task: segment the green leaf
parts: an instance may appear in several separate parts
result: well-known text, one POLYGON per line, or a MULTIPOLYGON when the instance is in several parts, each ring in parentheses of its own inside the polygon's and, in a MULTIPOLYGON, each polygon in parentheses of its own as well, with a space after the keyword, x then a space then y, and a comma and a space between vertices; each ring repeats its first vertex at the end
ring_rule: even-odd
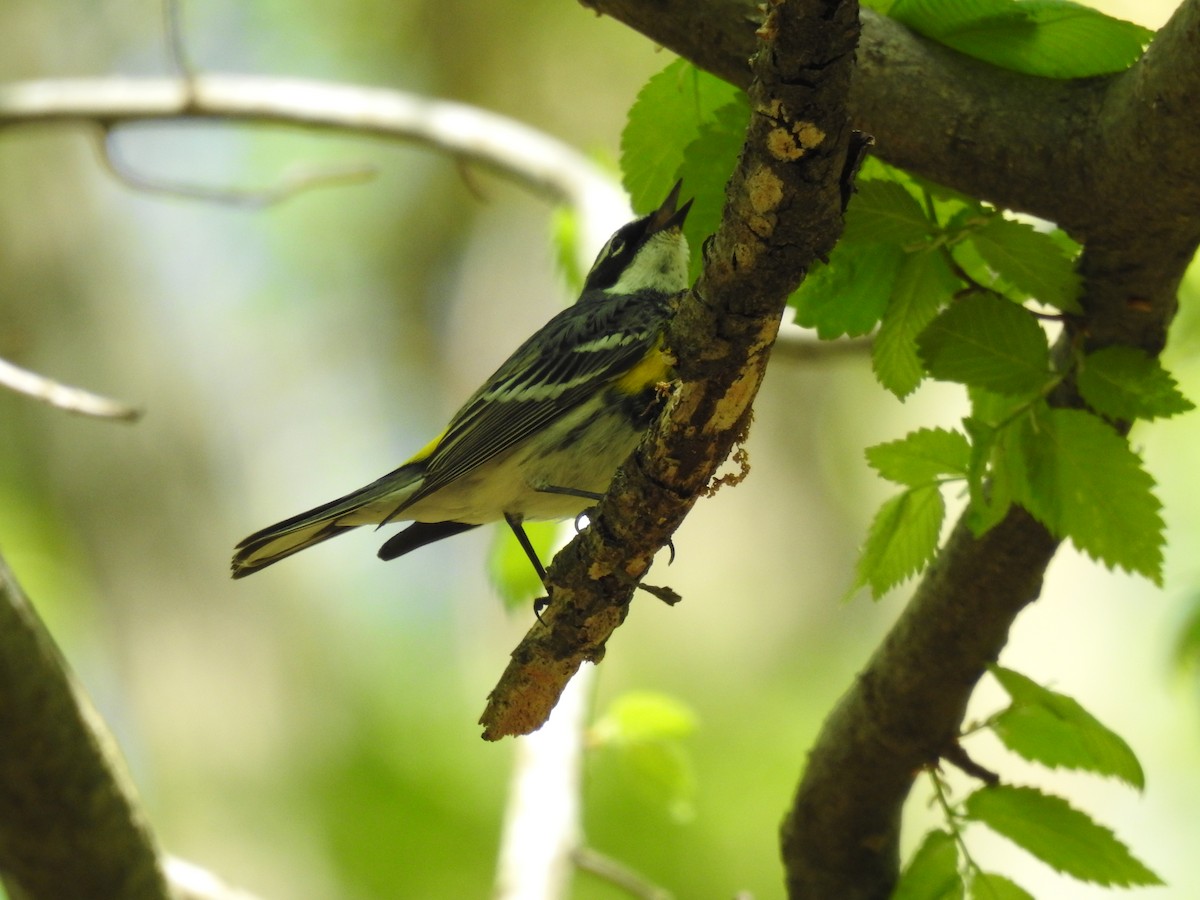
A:
POLYGON ((992 729, 1006 746, 1024 758, 1052 768, 1064 767, 1115 777, 1140 790, 1144 788, 1144 773, 1136 755, 1123 739, 1100 722, 1071 697, 1047 689, 1014 671, 993 664, 989 669, 1014 702, 993 721, 992 729))
POLYGON ((922 843, 905 868, 891 896, 891 900, 958 900, 963 897, 963 884, 957 868, 958 852, 954 837, 945 831, 937 830, 928 833, 922 843))
POLYGON ((908 490, 884 502, 872 523, 858 563, 855 587, 869 585, 873 597, 878 598, 892 587, 919 571, 932 557, 936 549, 945 512, 944 502, 937 485, 927 485, 908 490))
POLYGON ((997 785, 977 790, 966 799, 964 806, 968 818, 981 822, 1057 870, 1081 880, 1106 885, 1132 886, 1163 884, 1160 878, 1132 855, 1110 830, 1099 825, 1084 813, 1073 808, 1061 798, 1044 794, 1035 788, 997 785))
MULTIPOLYGON (((489 576, 501 597, 507 610, 531 604, 536 598, 545 594, 545 590, 529 559, 509 528, 496 528, 488 562, 489 576)), ((539 558, 544 564, 548 563, 551 549, 554 545, 558 524, 553 522, 526 522, 524 527, 539 558)))
POLYGON ((926 250, 907 255, 899 270, 891 298, 872 348, 873 367, 880 384, 901 398, 912 392, 924 378, 925 370, 916 350, 916 337, 932 320, 941 306, 948 302, 960 285, 942 255, 936 251, 926 250))
POLYGON ((1048 343, 1044 331, 1032 315, 1013 303, 990 293, 977 293, 955 302, 932 321, 918 338, 918 349, 929 373, 940 380, 955 381, 1005 394, 1030 395, 1038 393, 1050 379, 1048 343))
POLYGON ((976 416, 969 416, 962 421, 969 437, 971 451, 968 471, 968 482, 970 502, 966 515, 968 523, 976 537, 980 537, 1002 520, 1012 504, 1011 478, 1001 459, 989 466, 992 461, 998 432, 996 428, 976 416))
POLYGON ((1092 408, 1103 415, 1120 420, 1144 418, 1168 417, 1194 409, 1194 404, 1180 392, 1174 379, 1162 366, 1160 360, 1135 347, 1114 346, 1086 355, 1078 369, 1077 382, 1081 395, 1092 408))
MULTIPOLYGON (((690 274, 692 279, 698 276, 704 256, 698 251, 705 237, 715 232, 720 222, 725 196, 724 187, 733 171, 745 139, 750 114, 748 100, 743 93, 738 92, 734 100, 714 110, 709 118, 701 122, 696 137, 687 144, 677 173, 684 183, 687 195, 693 198, 693 204, 685 223, 684 232, 692 249, 690 274)), ((651 204, 651 209, 661 202, 660 198, 651 204)))
POLYGON ((1080 289, 1080 278, 1074 267, 1074 261, 1064 252, 1060 243, 1050 235, 1039 231, 1027 224, 994 215, 981 227, 971 232, 969 240, 982 258, 1001 278, 1032 298, 1065 311, 1079 312, 1078 297, 1080 289))
MULTIPOLYGON (((685 148, 700 137, 703 125, 715 122, 717 110, 734 102, 741 91, 679 58, 648 80, 630 109, 621 139, 621 171, 635 211, 642 215, 657 207, 679 174, 684 162, 685 148)), ((698 195, 700 186, 689 183, 686 187, 693 196, 698 195)))
POLYGON ((970 447, 965 436, 960 432, 943 429, 928 429, 922 428, 901 439, 869 447, 866 451, 867 462, 884 478, 908 486, 918 486, 932 482, 943 476, 966 476, 970 460, 970 447))
POLYGON ((636 789, 653 802, 664 804, 675 819, 685 821, 693 818, 696 781, 691 759, 680 741, 696 729, 696 717, 690 708, 668 695, 642 691, 631 691, 617 698, 590 730, 591 746, 610 752, 623 768, 636 789))
POLYGON ((1120 567, 1161 584, 1162 573, 1163 521, 1160 515, 1161 504, 1153 493, 1154 482, 1127 441, 1096 416, 1081 410, 1051 409, 1041 403, 1006 429, 1001 441, 1012 477, 1013 498, 1059 537, 1069 537, 1077 548, 1110 567, 1120 567))
POLYGON ((830 339, 845 335, 853 337, 866 334, 874 328, 886 310, 897 276, 906 256, 900 247, 874 244, 861 245, 841 240, 830 254, 829 263, 818 266, 808 275, 789 301, 796 308, 796 323, 815 329, 821 339, 830 339))
POLYGON ((578 294, 583 286, 585 274, 579 263, 580 226, 578 213, 573 207, 561 206, 554 209, 551 218, 551 238, 557 267, 562 274, 572 294, 578 294))
POLYGON ((846 212, 843 240, 858 243, 906 244, 927 239, 934 231, 935 227, 913 195, 896 181, 888 179, 860 179, 846 212))
POLYGON ((1191 608, 1179 630, 1176 640, 1173 656, 1176 666, 1182 671, 1195 670, 1200 670, 1200 597, 1194 595, 1191 599, 1191 608))
POLYGON ((975 873, 971 880, 969 897, 973 900, 1036 900, 1033 896, 1018 885, 1003 875, 980 871, 975 873))
POLYGON ((924 35, 967 54, 1015 71, 1055 78, 1080 78, 1119 72, 1134 63, 1154 33, 1143 27, 1105 15, 1093 9, 1063 0, 898 0, 891 5, 888 14, 924 35))
POLYGON ((658 740, 673 740, 688 736, 695 732, 697 725, 696 715, 690 707, 670 695, 649 691, 627 691, 617 697, 592 727, 592 737, 598 743, 605 744, 642 742, 658 740))

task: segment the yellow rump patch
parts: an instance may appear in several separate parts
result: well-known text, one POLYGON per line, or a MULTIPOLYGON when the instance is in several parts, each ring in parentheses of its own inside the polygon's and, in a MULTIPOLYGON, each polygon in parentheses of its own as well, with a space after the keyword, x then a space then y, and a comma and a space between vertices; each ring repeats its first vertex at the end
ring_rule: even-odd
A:
POLYGON ((432 455, 439 445, 447 433, 448 428, 440 433, 406 461, 405 465, 422 462, 432 455))

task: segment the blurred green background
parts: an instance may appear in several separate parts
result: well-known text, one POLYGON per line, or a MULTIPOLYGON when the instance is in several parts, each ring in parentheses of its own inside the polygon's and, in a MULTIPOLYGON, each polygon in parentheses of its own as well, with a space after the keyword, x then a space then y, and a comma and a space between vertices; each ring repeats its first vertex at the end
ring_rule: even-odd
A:
MULTIPOLYGON (((522 190, 415 147, 291 131, 184 124, 124 129, 115 140, 123 160, 144 173, 218 186, 266 184, 291 163, 373 161, 381 173, 371 184, 312 192, 263 213, 140 194, 113 182, 100 168, 84 128, 21 128, 0 135, 0 356, 42 373, 141 404, 147 416, 134 427, 84 420, 0 392, 0 546, 120 740, 163 846, 269 898, 487 897, 490 891, 514 747, 480 741, 477 715, 531 616, 505 613, 484 571, 492 529, 481 529, 384 566, 374 557, 382 535, 358 531, 237 584, 227 577, 231 546, 245 534, 375 479, 421 447, 480 380, 569 297, 553 266, 548 207, 522 190)), ((701 726, 687 742, 698 784, 691 817, 673 816, 604 754, 587 760, 584 825, 589 843, 684 897, 783 896, 775 832, 821 721, 899 609, 906 594, 840 604, 866 524, 887 489, 871 480, 860 449, 921 424, 952 424, 963 408, 959 391, 928 386, 902 406, 875 388, 867 358, 774 362, 756 409, 749 480, 700 504, 675 539, 679 559, 652 572, 686 598, 674 609, 640 596, 598 673, 597 709, 631 687, 670 693, 695 709, 701 726)), ((307 76, 376 85, 477 104, 543 129, 603 159, 615 159, 624 113, 643 81, 672 58, 639 36, 570 2, 491 3, 481 0, 304 2, 196 0, 183 8, 189 51, 200 70, 307 76)), ((1066 550, 1053 563, 1043 597, 1019 621, 1003 662, 1074 697, 1129 740, 1148 770, 1145 796, 1090 778, 1050 774, 1021 765, 983 738, 971 745, 978 759, 1016 781, 1048 785, 1114 828, 1171 886, 1155 896, 1200 896, 1194 850, 1200 835, 1200 723, 1197 682, 1175 676, 1170 651, 1200 577, 1193 549, 1200 538, 1199 415, 1135 433, 1160 486, 1170 530, 1166 590, 1107 572, 1066 550)), ((8 0, 0 6, 0 79, 167 72, 158 4, 147 0, 8 0)), ((976 856, 1044 897, 1091 898, 1109 893, 1060 878, 996 838, 972 833, 976 856)), ((1187 323, 1168 360, 1193 398, 1200 394, 1187 323)), ((1105 7, 1156 27, 1170 9, 1133 3, 1105 7)), ((579 875, 574 897, 621 897, 615 889, 579 875)), ((923 787, 912 799, 910 843, 930 813, 923 787)), ((976 699, 980 717, 1002 702, 990 685, 976 699)))

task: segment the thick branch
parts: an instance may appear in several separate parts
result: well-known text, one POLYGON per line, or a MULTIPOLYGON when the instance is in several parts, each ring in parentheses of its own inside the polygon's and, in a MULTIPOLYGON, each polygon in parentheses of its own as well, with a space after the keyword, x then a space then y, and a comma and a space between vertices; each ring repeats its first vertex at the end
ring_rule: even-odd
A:
POLYGON ((70 898, 104 900, 168 900, 169 894, 155 846, 114 745, 4 561, 0 559, 0 748, 0 872, 26 896, 35 900, 70 898))
POLYGON ((813 261, 829 252, 841 226, 843 178, 850 139, 845 107, 857 27, 857 4, 810 1, 778 4, 762 30, 762 48, 756 57, 750 95, 753 112, 742 157, 729 185, 722 224, 704 250, 704 270, 693 290, 684 296, 666 341, 677 356, 680 382, 668 410, 618 476, 591 525, 557 556, 550 572, 551 603, 544 626, 536 625, 517 648, 481 719, 488 740, 535 729, 545 720, 567 680, 582 662, 601 659, 607 638, 626 616, 633 589, 696 500, 703 495, 715 471, 748 429, 751 403, 757 393, 787 296, 813 261))
POLYGON ((783 828, 783 851, 790 897, 876 900, 890 896, 897 872, 901 810, 920 767, 933 763, 956 739, 969 697, 988 662, 996 660, 1016 615, 1039 595, 1043 572, 1059 543, 1023 511, 1015 508, 1002 523, 977 541, 961 521, 895 626, 825 723, 783 828))
MULTIPOLYGON (((1200 157, 1192 150, 1200 141, 1200 1, 1185 0, 1143 59, 1126 74, 1104 78, 1064 81, 1021 75, 979 62, 919 37, 895 22, 866 10, 851 95, 852 125, 874 137, 879 157, 958 190, 1059 223, 1097 251, 1112 250, 1086 260, 1084 273, 1119 277, 1115 305, 1132 296, 1172 306, 1181 268, 1191 256, 1200 206, 1200 157)), ((757 9, 755 0, 585 0, 588 6, 623 22, 733 84, 747 85, 757 9)), ((1144 326, 1134 343, 1149 347, 1160 344, 1166 313, 1144 326)))

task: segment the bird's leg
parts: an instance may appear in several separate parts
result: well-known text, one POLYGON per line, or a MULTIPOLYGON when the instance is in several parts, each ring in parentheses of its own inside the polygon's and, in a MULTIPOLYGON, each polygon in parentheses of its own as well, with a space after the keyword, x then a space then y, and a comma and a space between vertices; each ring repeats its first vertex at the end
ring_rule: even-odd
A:
MULTIPOLYGON (((596 492, 562 486, 550 485, 543 485, 535 489, 541 492, 572 496, 590 500, 596 503, 601 501, 604 495, 596 492)), ((681 599, 678 594, 668 588, 662 588, 639 584, 638 588, 657 597, 670 605, 674 605, 681 599)), ((669 550, 668 566, 674 562, 676 553, 673 541, 669 538, 666 545, 669 550)), ((526 552, 533 558, 532 552, 528 545, 528 541, 523 532, 518 533, 518 538, 526 548, 526 552)), ((581 530, 578 522, 581 517, 588 514, 591 510, 585 510, 576 517, 575 523, 577 532, 581 530)), ((514 532, 519 525, 514 526, 511 518, 508 523, 514 527, 514 532)), ((545 606, 538 607, 535 603, 535 613, 545 606)), ((547 597, 545 603, 550 603, 547 597)), ((543 570, 543 583, 545 579, 543 570)))
MULTIPOLYGON (((534 568, 542 584, 546 587, 546 570, 539 558, 523 526, 521 517, 515 514, 505 513, 505 519, 534 568)), ((534 603, 535 616, 542 622, 540 612, 549 605, 548 587, 547 596, 537 598, 534 603)))

